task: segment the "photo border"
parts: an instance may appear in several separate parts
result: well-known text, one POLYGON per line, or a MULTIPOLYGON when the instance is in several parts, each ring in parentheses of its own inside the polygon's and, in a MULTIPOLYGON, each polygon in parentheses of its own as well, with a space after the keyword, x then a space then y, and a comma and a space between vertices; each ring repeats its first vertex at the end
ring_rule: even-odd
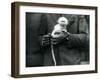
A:
POLYGON ((71 5, 55 4, 49 4, 39 3, 23 2, 13 2, 11 5, 11 11, 12 9, 11 13, 11 17, 12 15, 11 20, 11 27, 12 25, 11 30, 11 76, 14 77, 18 78, 25 77, 33 77, 48 76, 52 76, 61 75, 65 75, 80 74, 93 73, 97 73, 98 69, 97 71, 97 50, 98 50, 97 46, 97 42, 98 38, 97 31, 98 30, 97 25, 98 24, 97 21, 98 23, 97 18, 97 13, 98 11, 96 6, 87 6, 75 5, 71 5), (35 6, 46 7, 50 7, 54 8, 52 7, 61 8, 66 8, 81 9, 94 10, 95 12, 95 70, 84 71, 80 71, 66 72, 61 72, 57 73, 59 72, 51 73, 35 74, 26 74, 20 75, 19 72, 20 68, 19 65, 20 67, 19 63, 20 59, 19 61, 19 44, 20 46, 19 41, 20 39, 19 38, 20 34, 19 36, 20 32, 19 27, 20 22, 19 17, 19 7, 24 5, 25 6, 35 6))

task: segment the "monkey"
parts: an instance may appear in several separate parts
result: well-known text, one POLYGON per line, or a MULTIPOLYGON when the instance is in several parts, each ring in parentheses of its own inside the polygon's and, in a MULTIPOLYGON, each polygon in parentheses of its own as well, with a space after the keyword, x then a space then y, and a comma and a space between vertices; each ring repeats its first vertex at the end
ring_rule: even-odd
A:
POLYGON ((66 31, 67 33, 67 28, 66 27, 69 23, 68 19, 64 17, 60 17, 59 19, 58 17, 57 23, 54 27, 53 31, 52 31, 51 35, 53 38, 57 38, 64 34, 66 31))

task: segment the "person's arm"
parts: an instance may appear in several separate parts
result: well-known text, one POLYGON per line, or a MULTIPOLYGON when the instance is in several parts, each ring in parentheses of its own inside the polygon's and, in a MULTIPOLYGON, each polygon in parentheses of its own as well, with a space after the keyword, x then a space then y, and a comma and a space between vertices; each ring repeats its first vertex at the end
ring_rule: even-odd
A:
POLYGON ((68 34, 70 35, 66 38, 67 40, 66 44, 67 42, 67 47, 70 48, 81 48, 79 47, 84 48, 88 47, 89 43, 89 39, 88 34, 84 34, 80 33, 82 34, 68 34))
POLYGON ((89 43, 89 36, 88 25, 84 17, 80 19, 78 23, 79 25, 79 26, 78 30, 79 28, 78 32, 80 33, 75 34, 68 32, 65 33, 65 34, 58 38, 54 38, 53 37, 52 42, 54 45, 58 44, 63 43, 67 46, 65 47, 72 48, 84 48, 88 47, 89 43))
POLYGON ((89 29, 87 28, 89 28, 85 18, 84 16, 80 18, 79 23, 79 33, 77 34, 71 34, 71 32, 67 38, 67 47, 71 48, 75 47, 78 48, 82 47, 80 48, 87 48, 89 45, 89 29))
POLYGON ((42 14, 40 20, 40 25, 38 29, 38 39, 40 46, 44 47, 42 46, 48 46, 50 43, 50 35, 48 33, 48 29, 47 25, 48 27, 47 23, 47 19, 46 15, 42 14))

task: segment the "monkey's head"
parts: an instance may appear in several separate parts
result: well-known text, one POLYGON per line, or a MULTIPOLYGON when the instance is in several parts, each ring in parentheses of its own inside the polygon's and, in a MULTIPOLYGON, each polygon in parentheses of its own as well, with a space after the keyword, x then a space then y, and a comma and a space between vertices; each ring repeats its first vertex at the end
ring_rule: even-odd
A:
POLYGON ((67 18, 63 17, 60 17, 57 22, 59 23, 57 24, 60 24, 62 26, 67 26, 69 22, 67 18))

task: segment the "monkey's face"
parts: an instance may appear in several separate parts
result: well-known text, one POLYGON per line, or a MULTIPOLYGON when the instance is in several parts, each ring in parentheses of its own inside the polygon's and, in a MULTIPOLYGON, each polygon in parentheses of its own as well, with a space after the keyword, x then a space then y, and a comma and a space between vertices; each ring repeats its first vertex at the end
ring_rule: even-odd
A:
POLYGON ((59 23, 62 27, 67 26, 68 23, 64 22, 66 21, 62 21, 59 23))
POLYGON ((53 32, 55 33, 51 35, 53 36, 51 37, 57 38, 65 34, 64 33, 62 30, 58 30, 53 32))
POLYGON ((68 19, 64 17, 60 17, 58 20, 58 24, 59 24, 63 27, 68 25, 68 19))

